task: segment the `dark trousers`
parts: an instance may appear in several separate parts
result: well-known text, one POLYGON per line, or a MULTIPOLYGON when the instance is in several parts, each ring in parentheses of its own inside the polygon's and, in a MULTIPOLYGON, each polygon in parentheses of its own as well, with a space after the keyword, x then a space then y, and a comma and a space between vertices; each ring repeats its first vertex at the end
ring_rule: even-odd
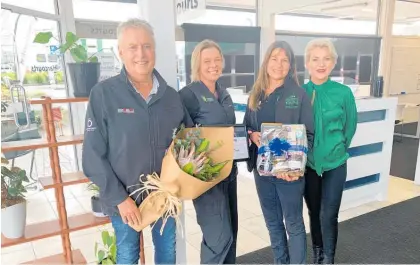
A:
POLYGON ((236 264, 236 245, 238 229, 237 194, 237 169, 234 169, 230 176, 226 180, 221 182, 193 201, 194 206, 196 211, 197 221, 201 229, 203 236, 200 256, 201 264, 236 264))
POLYGON ((338 235, 338 215, 341 203, 342 196, 347 174, 347 165, 346 163, 336 168, 325 172, 319 177, 316 172, 310 168, 308 168, 305 176, 306 183, 305 188, 305 199, 308 209, 310 220, 311 235, 313 247, 323 248, 324 255, 326 263, 333 263, 334 259, 338 235))
POLYGON ((254 170, 254 175, 257 191, 265 221, 270 237, 271 245, 273 252, 275 264, 306 264, 306 235, 303 217, 303 197, 305 182, 304 178, 291 182, 267 176, 260 176, 256 170, 254 170), (289 237, 289 243, 287 240, 286 230, 289 237))

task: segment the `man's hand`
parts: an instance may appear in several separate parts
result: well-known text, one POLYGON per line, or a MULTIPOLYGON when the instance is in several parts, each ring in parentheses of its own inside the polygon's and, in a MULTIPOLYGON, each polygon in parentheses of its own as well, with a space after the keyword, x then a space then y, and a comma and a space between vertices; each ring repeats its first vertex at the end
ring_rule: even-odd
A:
POLYGON ((136 225, 140 225, 141 221, 141 217, 140 212, 137 206, 133 200, 129 197, 117 206, 119 207, 118 208, 123 221, 126 224, 130 223, 131 224, 136 225))
POLYGON ((260 132, 250 132, 249 130, 249 136, 252 142, 258 146, 256 147, 260 147, 261 143, 261 136, 260 132))

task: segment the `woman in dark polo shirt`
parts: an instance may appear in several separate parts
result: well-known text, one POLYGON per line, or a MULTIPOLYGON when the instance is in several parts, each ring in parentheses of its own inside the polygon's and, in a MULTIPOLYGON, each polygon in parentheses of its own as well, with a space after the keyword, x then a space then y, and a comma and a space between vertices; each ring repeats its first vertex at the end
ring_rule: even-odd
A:
MULTIPOLYGON (((193 201, 197 217, 197 221, 201 228, 203 236, 201 247, 201 264, 235 264, 236 258, 236 242, 238 226, 237 201, 237 165, 234 163, 229 177, 193 201)), ((196 46, 192 54, 191 62, 192 74, 192 83, 180 90, 181 98, 192 119, 195 124, 206 125, 234 125, 236 122, 232 99, 227 91, 219 86, 217 82, 222 72, 223 66, 223 56, 220 48, 215 42, 208 40, 204 40, 196 46)))
POLYGON ((266 53, 256 82, 250 94, 244 122, 248 129, 252 143, 250 149, 250 159, 248 163, 248 170, 253 170, 257 190, 263 214, 269 233, 274 256, 274 264, 301 264, 306 263, 306 236, 303 218, 303 198, 305 183, 304 177, 296 178, 283 174, 278 176, 260 176, 256 168, 255 162, 257 157, 257 151, 260 144, 260 132, 262 123, 304 124, 306 126, 309 149, 313 146, 313 117, 311 103, 305 92, 297 83, 294 53, 288 43, 281 41, 272 44, 266 53), (287 240, 286 231, 289 237, 289 243, 287 240))

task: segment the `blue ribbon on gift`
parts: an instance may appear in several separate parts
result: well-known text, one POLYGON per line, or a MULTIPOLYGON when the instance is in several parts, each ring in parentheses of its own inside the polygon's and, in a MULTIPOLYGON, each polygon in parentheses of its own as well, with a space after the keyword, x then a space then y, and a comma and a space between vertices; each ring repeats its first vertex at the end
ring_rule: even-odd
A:
POLYGON ((303 151, 306 155, 308 151, 307 147, 300 145, 292 145, 284 139, 275 138, 269 142, 268 146, 261 146, 258 150, 258 154, 263 154, 267 152, 271 152, 272 153, 276 156, 280 156, 284 153, 288 151, 303 151))

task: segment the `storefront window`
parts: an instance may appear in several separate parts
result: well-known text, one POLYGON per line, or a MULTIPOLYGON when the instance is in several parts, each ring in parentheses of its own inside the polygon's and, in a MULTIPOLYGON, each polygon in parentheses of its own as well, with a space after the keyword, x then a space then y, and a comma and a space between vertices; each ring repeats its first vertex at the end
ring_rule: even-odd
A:
MULTIPOLYGON (((22 85, 25 91, 26 99, 39 98, 43 96, 48 96, 54 98, 66 98, 67 94, 64 76, 63 57, 58 55, 56 49, 59 45, 58 22, 14 13, 7 10, 2 9, 2 16, 7 14, 7 19, 3 21, 1 32, 1 67, 2 91, 1 98, 2 102, 12 102, 12 96, 15 102, 23 102, 23 95, 22 90, 12 93, 9 86, 14 83, 22 85), (51 32, 54 36, 48 44, 39 44, 33 42, 36 34, 40 32, 51 32)), ((69 112, 68 104, 57 104, 55 111, 60 130, 57 134, 71 134, 69 112)), ((42 117, 40 105, 30 105, 30 120, 31 126, 37 126, 42 133, 42 117)), ((18 111, 19 120, 19 124, 23 125, 27 124, 25 113, 18 111)), ((4 119, 10 119, 10 126, 14 127, 13 115, 2 113, 2 122, 4 119)))
MULTIPOLYGON (((48 96, 52 98, 67 98, 63 57, 56 52, 60 42, 59 26, 57 21, 50 20, 14 13, 8 10, 2 9, 1 14, 2 18, 1 33, 1 89, 2 113, 1 117, 2 129, 2 142, 15 141, 44 138, 46 134, 46 129, 43 120, 42 105, 25 104, 25 95, 27 100, 48 96), (48 44, 42 44, 34 43, 34 37, 40 32, 51 32, 53 37, 48 44)), ((15 165, 25 169, 32 178, 30 182, 35 183, 37 177, 51 175, 48 156, 48 149, 40 149, 36 150, 26 150, 15 152, 8 152, 3 155, 8 159, 14 161, 15 165)), ((53 110, 54 124, 57 136, 72 135, 71 118, 69 104, 53 104, 53 110)), ((59 153, 62 171, 67 172, 73 169, 75 159, 73 150, 71 146, 59 147, 59 153)))
POLYGON ((8 4, 24 8, 43 12, 53 14, 57 13, 56 12, 56 7, 55 9, 56 4, 56 0, 1 0, 2 4, 8 4))

